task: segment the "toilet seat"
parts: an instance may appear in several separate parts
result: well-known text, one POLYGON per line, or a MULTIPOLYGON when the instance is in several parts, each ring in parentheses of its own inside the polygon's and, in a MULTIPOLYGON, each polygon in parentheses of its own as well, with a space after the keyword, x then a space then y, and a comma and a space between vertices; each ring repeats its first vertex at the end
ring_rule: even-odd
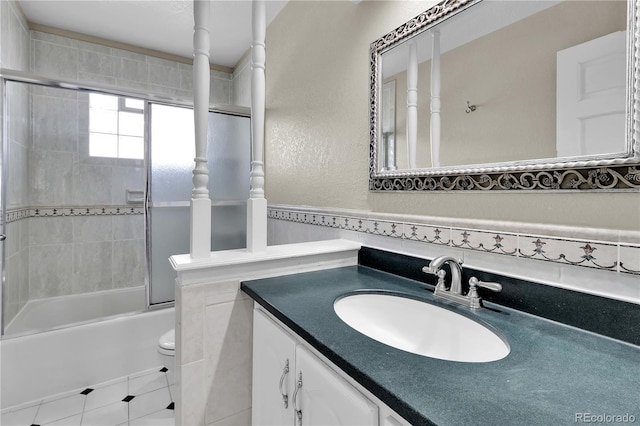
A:
POLYGON ((171 329, 171 330, 162 335, 159 340, 158 345, 158 350, 160 354, 171 356, 175 356, 175 329, 171 329))

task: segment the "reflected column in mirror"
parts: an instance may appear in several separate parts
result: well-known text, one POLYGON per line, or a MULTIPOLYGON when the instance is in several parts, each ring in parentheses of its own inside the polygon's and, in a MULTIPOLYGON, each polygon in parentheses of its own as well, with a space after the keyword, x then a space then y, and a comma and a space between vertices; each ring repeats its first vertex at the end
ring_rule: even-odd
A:
POLYGON ((396 115, 395 111, 396 101, 396 81, 392 80, 383 84, 381 100, 382 122, 380 158, 381 162, 379 166, 380 170, 389 171, 396 170, 395 150, 396 152, 395 140, 396 126, 395 121, 396 115))
POLYGON ((441 83, 440 82, 440 31, 436 29, 431 32, 432 36, 432 49, 431 74, 431 93, 430 116, 430 134, 431 164, 432 167, 440 167, 440 146, 441 126, 440 113, 441 109, 440 92, 441 83))
POLYGON ((417 43, 415 39, 408 42, 409 50, 408 54, 407 75, 407 154, 407 164, 410 169, 416 168, 416 151, 418 124, 418 68, 417 43))
POLYGON ((431 58, 431 40, 427 38, 417 37, 406 42, 383 54, 382 67, 382 93, 380 99, 383 103, 387 84, 393 82, 395 93, 395 105, 391 107, 382 106, 380 110, 380 121, 377 156, 388 158, 390 154, 380 154, 391 146, 385 143, 386 132, 385 127, 390 120, 394 122, 395 126, 394 138, 395 142, 394 156, 395 160, 395 168, 386 168, 380 161, 377 169, 381 171, 404 170, 430 166, 430 133, 428 114, 425 121, 424 113, 429 114, 430 102, 430 71, 425 72, 425 64, 429 65, 431 61, 425 62, 426 57, 431 58), (415 68, 408 67, 413 58, 415 68), (415 49, 411 54, 411 47, 412 43, 415 49), (393 113, 393 117, 388 116, 393 113))

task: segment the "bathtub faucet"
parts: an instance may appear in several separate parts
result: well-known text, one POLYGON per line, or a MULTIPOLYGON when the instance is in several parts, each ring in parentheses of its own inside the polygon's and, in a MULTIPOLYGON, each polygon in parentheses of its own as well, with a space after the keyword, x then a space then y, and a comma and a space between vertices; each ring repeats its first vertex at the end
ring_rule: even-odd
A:
POLYGON ((432 260, 429 265, 422 268, 423 272, 432 274, 438 276, 438 281, 434 292, 434 296, 458 303, 476 310, 482 306, 482 300, 478 294, 477 287, 483 287, 498 292, 502 290, 502 286, 498 283, 481 281, 474 277, 469 278, 469 292, 465 295, 462 294, 462 259, 456 259, 450 256, 441 256, 432 260), (446 271, 441 268, 447 263, 450 265, 451 275, 451 283, 449 289, 446 288, 445 281, 446 271))

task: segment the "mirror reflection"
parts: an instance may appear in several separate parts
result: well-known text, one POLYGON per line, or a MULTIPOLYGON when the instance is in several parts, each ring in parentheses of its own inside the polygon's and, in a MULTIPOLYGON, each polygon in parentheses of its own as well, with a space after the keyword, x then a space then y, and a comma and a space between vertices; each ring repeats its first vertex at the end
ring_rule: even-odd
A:
POLYGON ((597 158, 628 155, 626 120, 627 92, 627 2, 619 0, 593 1, 483 1, 433 27, 382 53, 381 64, 377 153, 377 169, 381 171, 476 165, 506 162, 520 164, 542 159, 546 161, 597 158))

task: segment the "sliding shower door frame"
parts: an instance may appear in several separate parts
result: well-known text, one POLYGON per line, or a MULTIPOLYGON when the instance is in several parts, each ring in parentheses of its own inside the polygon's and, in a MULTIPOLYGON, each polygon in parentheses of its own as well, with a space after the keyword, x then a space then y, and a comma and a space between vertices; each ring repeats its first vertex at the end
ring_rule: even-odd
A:
MULTIPOLYGON (((153 241, 151 221, 153 217, 152 209, 168 211, 172 209, 188 209, 192 203, 188 200, 174 201, 158 201, 153 199, 154 193, 153 187, 154 183, 153 175, 154 165, 154 157, 152 152, 154 148, 152 125, 154 119, 152 105, 181 108, 193 110, 193 105, 179 104, 150 100, 146 107, 147 127, 145 133, 147 148, 146 157, 149 163, 146 168, 147 174, 147 184, 145 202, 145 215, 147 236, 148 272, 149 280, 154 274, 154 262, 153 247, 153 241)), ((209 109, 210 119, 212 114, 216 114, 251 119, 250 108, 233 106, 218 106, 212 105, 209 109)), ((211 199, 211 209, 241 206, 246 209, 246 204, 248 199, 250 163, 250 144, 247 162, 247 196, 238 201, 228 200, 223 201, 211 199)), ((149 304, 148 309, 154 309, 174 305, 176 301, 154 302, 154 289, 151 285, 147 287, 149 293, 148 298, 149 304)), ((214 161, 209 151, 209 162, 214 161)), ((207 140, 209 150, 211 141, 207 140)), ((188 254, 188 245, 184 251, 188 254)), ((209 176, 210 184, 213 176, 209 176)), ((160 289, 157 284, 155 290, 160 289)), ((242 241, 247 241, 245 236, 242 241)))
POLYGON ((8 132, 7 107, 6 86, 7 82, 3 77, 0 82, 0 93, 1 99, 0 108, 0 112, 2 119, 2 123, 0 158, 0 213, 2 217, 0 219, 0 311, 0 336, 4 335, 5 325, 5 302, 6 298, 5 289, 5 278, 6 256, 5 244, 6 242, 6 210, 7 192, 5 189, 8 173, 7 171, 8 167, 5 167, 5 159, 8 158, 8 132))
MULTIPOLYGON (((143 205, 145 220, 145 255, 146 259, 145 278, 146 306, 141 310, 124 314, 117 316, 124 316, 154 310, 173 307, 176 301, 150 304, 150 269, 151 271, 149 217, 150 165, 150 110, 151 104, 156 104, 193 109, 193 100, 128 89, 124 89, 114 86, 96 83, 87 83, 70 80, 57 79, 22 71, 0 68, 0 95, 2 99, 1 107, 2 121, 2 137, 0 155, 0 217, 0 260, 1 264, 0 273, 0 296, 2 300, 0 308, 0 336, 5 338, 5 327, 4 312, 6 300, 6 287, 5 278, 6 260, 5 245, 7 186, 8 166, 4 163, 8 157, 8 151, 7 82, 23 83, 52 88, 67 89, 79 92, 88 92, 136 99, 144 101, 145 105, 144 122, 145 131, 144 140, 144 147, 145 153, 144 166, 146 174, 145 191, 143 205)), ((251 117, 250 108, 231 105, 210 105, 209 112, 218 113, 242 117, 251 117)), ((212 202, 212 206, 233 204, 234 202, 212 202)), ((26 334, 42 332, 47 330, 34 330, 26 334)), ((101 321, 105 318, 97 318, 89 322, 101 321)), ((63 328, 77 324, 69 324, 58 328, 63 328)))

